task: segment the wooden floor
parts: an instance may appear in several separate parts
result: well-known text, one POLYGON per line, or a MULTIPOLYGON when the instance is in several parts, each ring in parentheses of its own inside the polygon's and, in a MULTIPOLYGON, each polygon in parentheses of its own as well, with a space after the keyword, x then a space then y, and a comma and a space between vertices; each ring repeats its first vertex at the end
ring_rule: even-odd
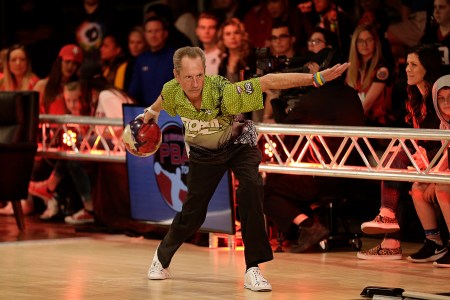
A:
MULTIPOLYGON (((450 293, 450 270, 434 268, 431 264, 412 264, 405 260, 388 262, 367 261, 357 260, 355 251, 334 251, 303 254, 275 253, 274 261, 261 265, 263 273, 273 286, 273 293, 255 293, 243 288, 244 259, 242 249, 231 251, 226 248, 211 249, 190 244, 184 244, 177 253, 171 265, 172 279, 163 281, 149 281, 146 274, 156 246, 160 241, 141 238, 134 238, 119 234, 100 234, 78 233, 71 227, 61 223, 42 225, 39 220, 28 217, 27 222, 28 227, 22 234, 16 230, 13 217, 0 217, 1 230, 0 255, 0 299, 63 299, 67 300, 96 299, 240 299, 364 299, 359 296, 363 288, 370 285, 396 287, 427 293, 450 293)), ((404 257, 417 249, 421 244, 404 243, 404 257)), ((376 244, 376 239, 363 239, 363 249, 376 244)))

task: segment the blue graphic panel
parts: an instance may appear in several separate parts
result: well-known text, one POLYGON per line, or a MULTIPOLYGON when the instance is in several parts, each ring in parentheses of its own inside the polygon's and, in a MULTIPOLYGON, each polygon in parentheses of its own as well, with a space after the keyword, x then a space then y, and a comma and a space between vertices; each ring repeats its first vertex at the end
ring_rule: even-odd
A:
MULTIPOLYGON (((142 158, 127 153, 126 158, 128 173, 132 219, 163 225, 170 225, 176 213, 181 210, 181 206, 186 196, 187 191, 186 182, 186 177, 189 170, 189 165, 182 136, 182 123, 179 117, 174 118, 162 110, 158 122, 162 132, 163 139, 160 149, 153 156, 142 158)), ((231 195, 230 175, 226 173, 217 188, 209 204, 207 216, 200 230, 210 232, 234 234, 233 202, 231 195)), ((125 126, 139 114, 143 113, 143 107, 128 105, 124 105, 123 110, 125 126)))

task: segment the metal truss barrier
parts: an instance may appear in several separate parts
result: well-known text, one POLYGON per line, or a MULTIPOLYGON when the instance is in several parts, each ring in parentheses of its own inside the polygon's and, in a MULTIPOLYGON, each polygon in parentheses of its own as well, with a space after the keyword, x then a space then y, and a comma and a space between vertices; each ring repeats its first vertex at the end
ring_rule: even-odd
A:
POLYGON ((265 172, 355 178, 401 181, 445 183, 450 185, 450 172, 447 168, 448 154, 448 148, 450 140, 450 131, 434 129, 394 128, 364 127, 332 126, 291 125, 270 124, 258 124, 257 129, 259 136, 265 146, 266 152, 270 152, 272 159, 263 161, 260 165, 260 171, 265 172), (427 159, 419 149, 417 142, 420 140, 439 141, 440 148, 434 157, 427 159), (395 169, 390 167, 400 151, 404 151, 410 161, 410 166, 406 169, 395 169), (325 141, 325 137, 341 137, 342 141, 336 151, 332 152, 325 141), (356 155, 363 161, 362 165, 352 165, 347 162, 350 154, 356 155), (317 159, 318 163, 308 163, 304 160, 308 151, 312 151, 317 159), (287 135, 298 137, 289 148, 285 145, 284 140, 287 135), (420 153, 417 159, 422 160, 426 168, 420 169, 413 156, 415 152, 420 153), (442 167, 447 170, 440 171, 442 167))
MULTIPOLYGON (((282 124, 265 124, 259 123, 257 127, 259 143, 272 155, 271 159, 264 159, 260 165, 260 172, 370 179, 446 183, 450 184, 450 170, 439 171, 443 164, 447 165, 450 139, 450 131, 425 129, 333 126, 288 125, 282 124), (434 157, 427 159, 423 154, 419 154, 419 159, 423 160, 426 168, 421 170, 413 157, 414 152, 421 153, 417 144, 418 140, 432 140, 442 142, 441 147, 434 157), (411 162, 409 169, 395 169, 390 167, 399 151, 404 151, 411 162), (342 141, 338 149, 332 153, 326 142, 327 137, 341 137, 342 141), (361 158, 363 165, 351 165, 348 161, 349 156, 356 154, 361 158), (311 150, 315 155, 319 163, 309 163, 304 160, 311 150), (284 142, 286 136, 296 136, 294 145, 286 146, 284 142), (384 145, 380 150, 380 145, 384 145)), ((40 115, 41 134, 38 155, 50 158, 125 163, 125 149, 121 140, 123 124, 122 119, 116 119, 89 117, 76 117, 69 115, 40 115)))
POLYGON ((88 117, 84 116, 60 115, 41 114, 39 117, 41 133, 37 154, 49 158, 91 161, 112 162, 125 163, 125 149, 121 138, 123 126, 122 119, 88 117))

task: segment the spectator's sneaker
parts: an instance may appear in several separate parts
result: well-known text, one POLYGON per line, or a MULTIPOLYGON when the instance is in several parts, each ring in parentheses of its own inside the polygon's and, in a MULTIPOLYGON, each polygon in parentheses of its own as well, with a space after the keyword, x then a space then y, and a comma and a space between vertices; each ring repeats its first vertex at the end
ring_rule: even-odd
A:
POLYGON ((396 218, 392 218, 379 215, 377 215, 374 220, 367 222, 362 223, 361 228, 362 231, 367 234, 375 234, 390 233, 398 231, 400 228, 398 222, 396 218))
POLYGON ((407 260, 418 263, 433 262, 444 256, 447 252, 447 248, 444 246, 439 245, 433 241, 425 238, 425 242, 422 248, 417 252, 407 257, 407 260))
POLYGON ((68 216, 64 218, 65 222, 69 224, 75 225, 91 223, 95 222, 93 213, 90 212, 84 209, 81 209, 81 210, 71 216, 68 216))
POLYGON ((271 285, 262 275, 259 267, 251 267, 246 271, 245 275, 244 284, 244 288, 249 289, 256 292, 268 292, 272 291, 272 287, 271 285))
POLYGON ((47 207, 45 211, 41 214, 40 219, 45 220, 49 220, 58 215, 59 211, 59 204, 57 200, 53 197, 47 202, 47 207))
POLYGON ((291 252, 297 253, 301 253, 306 251, 323 240, 327 238, 329 234, 329 230, 323 226, 316 220, 314 220, 314 224, 309 227, 305 226, 299 226, 299 235, 297 244, 291 246, 291 252))
POLYGON ((157 254, 157 248, 156 250, 153 259, 153 260, 148 271, 148 278, 151 280, 162 280, 170 278, 171 276, 168 268, 163 268, 162 265, 159 260, 157 254))
POLYGON ((29 184, 28 191, 29 194, 40 198, 46 202, 47 203, 52 197, 53 199, 54 193, 48 190, 48 182, 49 181, 45 180, 43 181, 35 182, 30 180, 29 184))
POLYGON ((398 260, 402 259, 402 251, 401 247, 395 248, 382 248, 381 245, 378 245, 373 248, 365 251, 361 251, 357 253, 357 257, 360 259, 369 260, 398 260))
POLYGON ((437 267, 446 268, 450 268, 450 252, 447 251, 444 256, 443 256, 437 260, 433 263, 433 266, 437 267))

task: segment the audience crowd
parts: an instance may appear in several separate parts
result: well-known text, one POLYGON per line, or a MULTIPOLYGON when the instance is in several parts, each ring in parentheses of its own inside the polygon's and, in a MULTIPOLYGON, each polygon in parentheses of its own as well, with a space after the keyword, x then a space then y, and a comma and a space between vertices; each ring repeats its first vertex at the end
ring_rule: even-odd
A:
MULTIPOLYGON (((148 107, 157 99, 165 82, 173 78, 173 53, 182 46, 197 45, 206 52, 206 75, 220 75, 233 82, 273 72, 294 72, 313 73, 347 60, 352 64, 341 79, 318 89, 306 88, 284 91, 268 91, 265 95, 265 109, 245 116, 259 122, 341 125, 353 125, 447 129, 449 120, 450 30, 450 0, 393 1, 343 0, 220 0, 204 1, 201 7, 186 1, 145 1, 134 19, 101 0, 79 0, 76 6, 60 6, 62 14, 55 16, 44 13, 38 1, 30 1, 31 7, 19 3, 6 5, 17 20, 6 19, 13 28, 0 54, 0 91, 38 91, 40 95, 40 114, 66 114, 121 118, 123 102, 148 107), (340 93, 347 96, 335 106, 337 100, 327 103, 328 98, 340 93), (332 113, 339 115, 332 123, 325 117, 332 113)), ((411 262, 433 262, 438 266, 450 267, 450 256, 446 245, 448 234, 441 233, 436 208, 440 208, 449 227, 449 186, 420 183, 410 184, 384 181, 380 183, 381 207, 376 219, 362 224, 362 231, 368 234, 387 233, 380 246, 357 253, 359 259, 402 259, 398 201, 413 202, 424 230, 425 243, 419 251, 408 257, 411 262), (405 184, 411 195, 403 196, 401 191, 405 184)), ((329 234, 320 223, 314 209, 323 204, 324 190, 331 186, 339 191, 348 186, 341 181, 292 175, 267 176, 264 206, 265 213, 284 231, 296 227, 292 234, 285 234, 292 243, 292 252, 306 252, 329 234)), ((36 159, 28 198, 22 201, 25 213, 41 213, 42 220, 50 220, 66 212, 65 221, 71 224, 94 223, 96 208, 91 199, 90 167, 82 163, 36 159), (61 210, 63 194, 68 184, 73 186, 80 201, 79 210, 67 212, 61 210), (33 196, 42 199, 44 204, 41 210, 33 206, 37 200, 33 196)), ((394 162, 396 168, 408 168, 408 161, 401 152, 394 162)), ((420 145, 428 158, 438 145, 429 143, 420 145)), ((1 214, 12 214, 11 206, 0 208, 1 214)), ((423 155, 415 153, 415 158, 420 162, 423 155)))

